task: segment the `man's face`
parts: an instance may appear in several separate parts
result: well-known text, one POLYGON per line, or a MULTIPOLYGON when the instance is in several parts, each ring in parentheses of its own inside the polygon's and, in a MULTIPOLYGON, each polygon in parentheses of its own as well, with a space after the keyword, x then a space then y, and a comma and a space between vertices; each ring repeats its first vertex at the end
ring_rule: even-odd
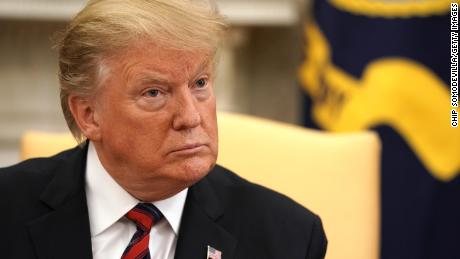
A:
POLYGON ((120 55, 112 57, 109 61, 110 73, 94 100, 94 119, 100 129, 100 137, 94 141, 98 155, 104 167, 118 183, 133 194, 145 192, 147 198, 165 198, 190 185, 205 176, 214 165, 217 157, 218 141, 215 98, 213 90, 213 57, 203 51, 182 51, 163 48, 150 43, 139 44, 120 55))

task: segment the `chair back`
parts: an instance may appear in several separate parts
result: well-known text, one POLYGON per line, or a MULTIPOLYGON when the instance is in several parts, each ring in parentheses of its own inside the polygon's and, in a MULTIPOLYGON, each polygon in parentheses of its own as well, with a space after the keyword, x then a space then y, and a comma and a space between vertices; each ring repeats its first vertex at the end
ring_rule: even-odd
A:
POLYGON ((370 132, 340 134, 308 129, 262 119, 237 114, 219 114, 219 156, 218 163, 229 168, 248 180, 265 186, 287 195, 319 215, 322 219, 328 240, 327 259, 379 259, 380 218, 380 142, 377 134, 370 132))

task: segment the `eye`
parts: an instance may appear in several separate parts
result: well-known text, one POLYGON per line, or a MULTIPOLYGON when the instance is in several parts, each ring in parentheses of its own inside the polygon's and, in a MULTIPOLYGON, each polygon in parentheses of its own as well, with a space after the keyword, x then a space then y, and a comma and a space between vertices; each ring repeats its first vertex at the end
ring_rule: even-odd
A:
POLYGON ((207 79, 203 78, 200 79, 195 82, 195 83, 198 88, 204 88, 207 84, 207 79))
POLYGON ((149 97, 157 97, 160 93, 161 92, 157 89, 150 89, 143 94, 149 97))

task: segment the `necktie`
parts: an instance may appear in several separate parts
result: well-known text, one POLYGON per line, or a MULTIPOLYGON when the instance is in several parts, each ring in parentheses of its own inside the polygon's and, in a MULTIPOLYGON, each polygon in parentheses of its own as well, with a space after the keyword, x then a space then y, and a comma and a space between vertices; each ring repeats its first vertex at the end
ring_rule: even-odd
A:
POLYGON ((121 259, 150 259, 149 244, 149 237, 150 231, 152 226, 160 220, 163 216, 161 212, 153 204, 147 203, 139 203, 125 215, 129 219, 135 223, 137 230, 133 236, 129 244, 122 255, 121 259))

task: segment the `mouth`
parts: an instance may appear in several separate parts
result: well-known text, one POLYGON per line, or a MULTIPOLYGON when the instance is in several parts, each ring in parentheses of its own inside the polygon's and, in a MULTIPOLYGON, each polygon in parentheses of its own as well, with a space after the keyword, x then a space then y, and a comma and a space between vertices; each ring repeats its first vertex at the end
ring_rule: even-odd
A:
POLYGON ((202 151, 206 146, 205 144, 197 143, 193 144, 189 144, 181 146, 171 151, 170 154, 181 155, 192 155, 202 151))

